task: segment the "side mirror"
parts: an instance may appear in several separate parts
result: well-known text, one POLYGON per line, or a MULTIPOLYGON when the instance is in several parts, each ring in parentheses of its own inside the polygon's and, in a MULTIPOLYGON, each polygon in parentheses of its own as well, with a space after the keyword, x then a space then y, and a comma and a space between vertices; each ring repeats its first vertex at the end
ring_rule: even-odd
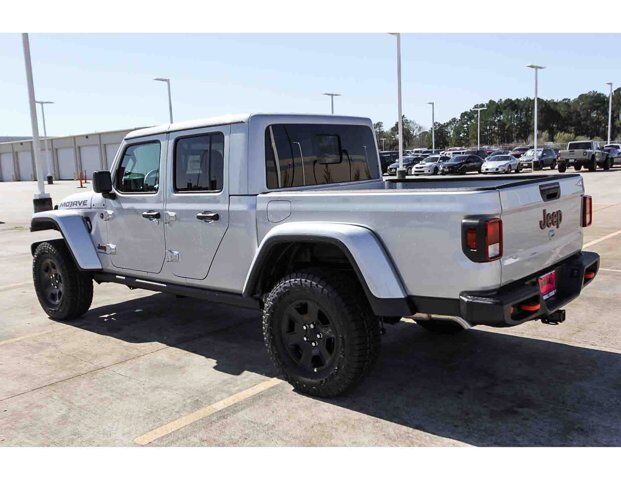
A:
POLYGON ((94 192, 102 194, 105 198, 113 198, 116 196, 112 191, 112 186, 111 173, 107 170, 93 172, 93 178, 92 176, 93 188, 94 192))

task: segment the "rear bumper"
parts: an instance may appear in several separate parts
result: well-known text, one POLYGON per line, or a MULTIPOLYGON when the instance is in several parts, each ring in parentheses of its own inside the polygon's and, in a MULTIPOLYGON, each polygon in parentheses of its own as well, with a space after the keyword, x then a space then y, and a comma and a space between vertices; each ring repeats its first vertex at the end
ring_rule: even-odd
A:
POLYGON ((434 297, 410 296, 405 299, 376 299, 373 308, 378 316, 410 316, 418 313, 462 318, 471 325, 485 325, 497 327, 508 327, 518 325, 530 320, 545 319, 579 296, 583 288, 595 278, 599 268, 599 255, 593 252, 581 252, 531 275, 494 290, 462 292, 458 299, 434 297), (546 300, 543 299, 539 289, 538 278, 542 275, 556 270, 557 287, 555 296, 546 300), (525 305, 529 306, 529 311, 519 307, 525 305), (533 311, 533 305, 538 306, 533 311), (584 277, 587 272, 589 278, 584 277))
POLYGON ((593 252, 582 252, 555 265, 524 279, 517 281, 493 291, 473 292, 462 292, 459 301, 460 317, 472 324, 481 324, 499 327, 514 326, 532 320, 546 318, 579 296, 583 288, 595 279, 599 266, 599 255, 593 252), (556 270, 557 277, 557 295, 545 301, 540 293, 537 280, 540 275, 556 270), (539 305, 536 310, 522 310, 522 305, 539 305))

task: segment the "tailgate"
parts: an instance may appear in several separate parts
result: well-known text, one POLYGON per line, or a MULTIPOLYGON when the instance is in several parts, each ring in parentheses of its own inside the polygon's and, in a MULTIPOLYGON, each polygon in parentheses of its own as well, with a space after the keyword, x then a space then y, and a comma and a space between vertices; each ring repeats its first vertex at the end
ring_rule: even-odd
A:
POLYGON ((581 250, 582 244, 581 209, 583 189, 583 181, 581 175, 557 175, 537 182, 505 188, 499 191, 502 209, 503 233, 503 249, 501 281, 503 285, 535 273, 581 250))

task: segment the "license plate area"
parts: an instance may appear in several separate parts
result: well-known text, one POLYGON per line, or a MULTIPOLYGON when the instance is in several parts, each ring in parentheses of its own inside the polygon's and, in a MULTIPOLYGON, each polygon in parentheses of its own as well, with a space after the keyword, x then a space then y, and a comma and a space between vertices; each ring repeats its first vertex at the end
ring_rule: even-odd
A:
POLYGON ((547 300, 555 295, 557 291, 557 278, 556 271, 552 271, 543 275, 538 278, 538 283, 541 295, 544 300, 547 300))

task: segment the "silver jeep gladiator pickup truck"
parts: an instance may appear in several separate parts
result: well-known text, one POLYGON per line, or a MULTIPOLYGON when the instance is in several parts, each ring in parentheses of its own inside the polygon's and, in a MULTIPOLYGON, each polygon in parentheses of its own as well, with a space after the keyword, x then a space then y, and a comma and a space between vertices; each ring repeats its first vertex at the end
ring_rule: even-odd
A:
POLYGON ((54 210, 34 214, 31 230, 59 230, 63 239, 33 243, 33 278, 39 301, 51 319, 68 320, 81 316, 90 308, 94 283, 108 282, 262 310, 263 334, 269 355, 281 374, 299 391, 321 396, 337 395, 354 385, 370 370, 378 356, 383 323, 393 323, 404 317, 413 317, 424 329, 451 334, 476 325, 506 327, 537 319, 554 324, 564 320, 564 307, 596 276, 600 260, 596 253, 582 252, 583 228, 591 223, 591 198, 585 195, 581 175, 461 177, 383 181, 371 120, 364 118, 334 116, 257 114, 214 118, 138 130, 126 136, 109 171, 95 172, 92 191, 69 196, 54 210))
POLYGON ((565 172, 568 166, 573 166, 577 172, 583 167, 587 168, 591 171, 595 171, 598 166, 608 171, 614 163, 614 159, 610 157, 608 153, 602 148, 599 142, 595 141, 574 141, 567 144, 567 149, 559 151, 558 166, 559 172, 565 172))

